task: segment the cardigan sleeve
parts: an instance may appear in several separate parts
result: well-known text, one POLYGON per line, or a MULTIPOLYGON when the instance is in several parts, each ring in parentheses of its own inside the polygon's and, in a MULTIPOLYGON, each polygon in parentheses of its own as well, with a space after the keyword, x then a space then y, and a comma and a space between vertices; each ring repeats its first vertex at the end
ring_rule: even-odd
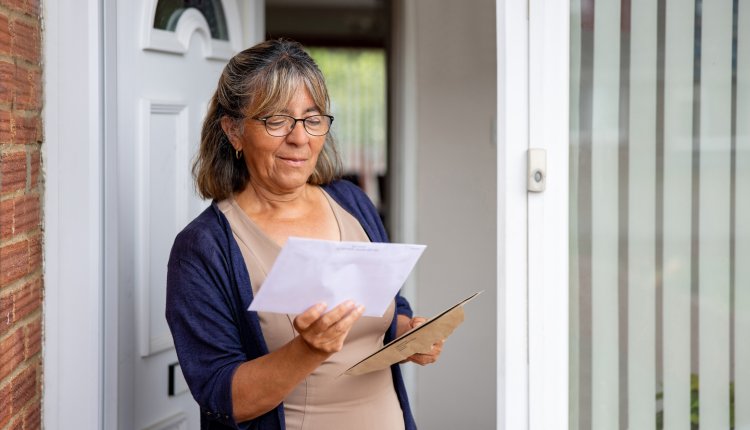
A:
POLYGON ((233 417, 231 386, 233 375, 238 366, 248 359, 243 350, 230 293, 230 277, 228 267, 217 248, 211 246, 212 242, 208 234, 203 234, 197 229, 185 229, 175 240, 168 265, 166 309, 166 318, 171 330, 181 369, 192 394, 200 407, 201 421, 214 422, 215 427, 240 429, 233 417))

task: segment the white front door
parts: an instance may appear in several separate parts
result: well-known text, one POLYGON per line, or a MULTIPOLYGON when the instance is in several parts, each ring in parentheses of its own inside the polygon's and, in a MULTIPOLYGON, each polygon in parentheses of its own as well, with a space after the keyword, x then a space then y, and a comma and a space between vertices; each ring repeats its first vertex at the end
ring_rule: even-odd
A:
POLYGON ((240 6, 236 0, 182 1, 133 0, 117 2, 116 83, 116 149, 111 156, 116 157, 116 175, 109 171, 108 178, 116 178, 117 236, 107 244, 109 249, 116 245, 117 255, 118 332, 117 375, 117 422, 120 429, 199 429, 198 407, 187 389, 178 364, 171 337, 164 317, 167 258, 175 235, 208 204, 197 197, 192 183, 191 163, 198 147, 203 116, 222 69, 232 55, 251 43, 242 41, 255 17, 249 16, 247 4, 240 6))

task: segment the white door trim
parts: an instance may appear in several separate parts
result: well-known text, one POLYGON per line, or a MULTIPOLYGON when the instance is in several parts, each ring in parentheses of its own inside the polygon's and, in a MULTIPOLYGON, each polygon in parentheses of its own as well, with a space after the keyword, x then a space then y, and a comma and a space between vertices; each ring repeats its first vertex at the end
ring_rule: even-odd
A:
POLYGON ((497 0, 498 146, 498 331, 498 386, 497 428, 517 430, 568 429, 568 158, 569 2, 552 0, 526 1, 497 0), (526 193, 526 156, 529 148, 541 148, 547 151, 547 189, 542 193, 526 193))
POLYGON ((43 425, 46 429, 85 428, 102 428, 102 363, 103 339, 102 333, 103 267, 103 92, 103 55, 101 31, 102 0, 48 0, 43 2, 44 12, 45 103, 44 116, 45 141, 42 146, 45 183, 44 214, 44 333, 43 425))
POLYGON ((568 233, 569 165, 569 24, 570 8, 569 1, 549 0, 537 0, 529 3, 529 147, 545 149, 547 156, 546 190, 542 193, 528 193, 528 284, 529 312, 528 316, 529 404, 529 430, 568 429, 569 319, 568 233))
POLYGON ((528 430, 527 295, 527 216, 526 169, 525 162, 528 145, 528 41, 527 0, 496 0, 497 100, 497 283, 497 428, 505 430, 528 430))

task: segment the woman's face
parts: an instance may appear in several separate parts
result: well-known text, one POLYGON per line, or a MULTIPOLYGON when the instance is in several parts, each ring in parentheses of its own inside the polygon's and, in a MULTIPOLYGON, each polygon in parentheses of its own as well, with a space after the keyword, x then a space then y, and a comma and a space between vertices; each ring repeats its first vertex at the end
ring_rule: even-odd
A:
MULTIPOLYGON (((280 193, 292 191, 305 185, 315 169, 319 153, 323 148, 327 136, 313 136, 307 133, 302 122, 298 121, 290 134, 284 137, 275 137, 268 134, 262 121, 248 118, 244 125, 244 133, 237 137, 238 142, 232 142, 236 149, 240 144, 250 175, 250 182, 271 191, 280 193)), ((321 114, 306 87, 301 85, 284 110, 271 114, 282 114, 300 118, 321 114)))

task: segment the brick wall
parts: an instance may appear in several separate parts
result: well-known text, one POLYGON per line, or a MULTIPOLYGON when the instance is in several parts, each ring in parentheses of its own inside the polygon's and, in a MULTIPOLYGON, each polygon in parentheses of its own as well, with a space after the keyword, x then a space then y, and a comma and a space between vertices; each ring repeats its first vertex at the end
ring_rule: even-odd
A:
POLYGON ((40 0, 0 0, 0 430, 14 429, 37 429, 41 428, 42 332, 42 250, 41 209, 43 188, 40 173, 40 149, 42 141, 41 111, 42 107, 42 90, 40 0))

